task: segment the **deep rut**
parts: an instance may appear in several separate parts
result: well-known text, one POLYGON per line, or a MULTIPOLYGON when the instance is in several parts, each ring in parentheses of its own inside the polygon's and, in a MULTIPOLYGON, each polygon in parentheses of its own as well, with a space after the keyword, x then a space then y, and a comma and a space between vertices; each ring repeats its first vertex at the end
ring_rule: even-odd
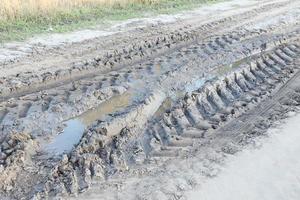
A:
MULTIPOLYGON (((219 128, 225 125, 231 119, 236 118, 246 112, 252 107, 272 95, 273 91, 288 80, 294 74, 297 69, 294 65, 289 65, 300 51, 299 47, 294 45, 279 48, 260 58, 251 62, 252 64, 239 72, 235 72, 231 75, 224 78, 224 79, 212 84, 208 84, 198 91, 186 96, 180 103, 163 114, 162 119, 151 122, 146 131, 146 141, 141 141, 142 146, 149 151, 143 151, 148 153, 147 157, 158 156, 176 156, 182 148, 192 146, 194 141, 190 139, 199 138, 204 138, 207 133, 211 134, 219 128), (279 57, 274 57, 275 54, 279 57)), ((264 106, 260 113, 256 113, 256 115, 261 115, 271 108, 273 104, 264 106)), ((235 130, 238 133, 246 129, 247 124, 235 130)))
POLYGON ((126 69, 122 69, 118 71, 113 71, 105 75, 99 75, 89 79, 84 79, 77 81, 52 89, 42 91, 17 98, 11 99, 7 102, 2 102, 1 109, 4 114, 0 122, 3 132, 9 132, 12 128, 19 131, 29 131, 35 133, 44 130, 55 132, 61 121, 70 119, 74 116, 79 115, 93 108, 95 108, 103 102, 116 95, 120 95, 129 88, 134 88, 141 85, 139 81, 144 80, 155 82, 167 76, 173 71, 189 65, 199 65, 200 69, 208 70, 220 64, 220 57, 224 57, 223 63, 228 59, 228 63, 232 62, 231 58, 241 60, 246 56, 266 50, 264 46, 268 44, 268 48, 272 48, 274 40, 279 42, 284 38, 294 37, 298 32, 297 30, 285 36, 279 35, 273 38, 268 38, 265 36, 260 36, 258 33, 249 31, 236 33, 237 32, 229 33, 229 36, 224 35, 221 37, 235 38, 239 38, 239 43, 236 39, 228 40, 232 42, 226 42, 219 37, 215 37, 214 39, 207 42, 198 42, 187 47, 181 48, 168 55, 158 57, 152 60, 146 61, 143 65, 138 64, 126 69), (18 122, 16 127, 15 122, 20 120, 25 121, 36 120, 40 121, 40 125, 32 130, 28 130, 23 123, 18 122), (48 122, 53 120, 53 116, 62 120, 52 124, 52 127, 47 127, 48 122), (210 47, 210 43, 215 43, 214 48, 210 47), (37 120, 37 116, 44 116, 37 120), (224 45, 217 45, 222 43, 224 45), (202 60, 205 60, 203 64, 202 60))
MULTIPOLYGON (((216 33, 229 31, 240 26, 247 26, 247 21, 249 25, 255 18, 263 13, 267 13, 271 9, 278 9, 284 12, 284 8, 289 5, 292 1, 288 1, 284 3, 273 3, 267 4, 255 9, 239 14, 198 26, 185 27, 178 30, 171 31, 170 33, 166 34, 158 30, 156 34, 145 41, 136 41, 136 43, 128 46, 120 46, 101 54, 87 60, 77 61, 76 63, 72 63, 70 69, 62 69, 52 72, 48 71, 42 74, 29 72, 1 78, 2 85, 0 89, 1 99, 5 100, 12 97, 16 97, 30 93, 51 88, 77 80, 84 78, 88 78, 92 77, 97 73, 105 73, 108 71, 115 70, 126 67, 128 65, 134 65, 145 62, 147 60, 177 50, 178 48, 187 47, 196 41, 207 40, 212 32, 216 33), (228 24, 235 24, 229 28, 228 24)), ((237 33, 236 35, 223 36, 207 44, 206 50, 209 54, 218 49, 219 46, 223 47, 227 43, 226 40, 230 43, 241 40, 243 38, 241 34, 237 33)))
MULTIPOLYGON (((51 188, 55 185, 60 185, 63 189, 55 192, 64 193, 76 193, 88 188, 93 179, 102 179, 116 173, 120 173, 125 169, 130 169, 147 163, 154 159, 158 162, 162 162, 166 159, 186 155, 208 138, 221 134, 224 127, 231 127, 231 135, 238 136, 245 131, 247 132, 251 120, 240 126, 236 126, 236 120, 262 105, 267 104, 261 112, 262 117, 264 112, 270 109, 270 104, 265 102, 272 98, 277 97, 279 92, 284 90, 289 81, 299 77, 298 66, 300 51, 299 45, 295 43, 290 44, 282 45, 251 60, 248 64, 233 71, 218 80, 209 81, 202 87, 181 99, 175 102, 173 106, 169 107, 159 115, 151 114, 156 117, 148 122, 146 128, 133 125, 136 118, 130 120, 129 115, 120 115, 127 122, 117 128, 119 124, 117 119, 105 124, 98 122, 88 129, 78 145, 69 156, 64 158, 52 172, 47 184, 51 188), (136 135, 135 130, 145 130, 143 134, 136 135)), ((158 94, 154 94, 145 105, 149 106, 154 110, 160 110, 150 106, 159 99, 159 105, 164 104, 158 94)), ((298 92, 293 98, 298 106, 300 102, 298 92)), ((42 197, 50 191, 47 190, 39 193, 42 197)), ((140 119, 140 124, 147 123, 140 119)))

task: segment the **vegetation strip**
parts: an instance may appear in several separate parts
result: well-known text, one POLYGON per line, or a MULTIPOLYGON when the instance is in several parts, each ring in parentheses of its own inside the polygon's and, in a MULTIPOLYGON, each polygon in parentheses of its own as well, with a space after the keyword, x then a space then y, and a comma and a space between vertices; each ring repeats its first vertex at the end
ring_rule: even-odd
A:
POLYGON ((21 40, 36 34, 42 33, 63 32, 71 31, 77 29, 90 27, 101 24, 106 24, 112 21, 119 21, 137 17, 141 17, 158 14, 167 14, 189 9, 208 3, 218 2, 221 0, 111 0, 107 1, 103 0, 73 0, 61 1, 55 0, 51 1, 41 0, 35 0, 31 1, 27 0, 2 0, 0 4, 0 42, 4 42, 14 40, 21 40))

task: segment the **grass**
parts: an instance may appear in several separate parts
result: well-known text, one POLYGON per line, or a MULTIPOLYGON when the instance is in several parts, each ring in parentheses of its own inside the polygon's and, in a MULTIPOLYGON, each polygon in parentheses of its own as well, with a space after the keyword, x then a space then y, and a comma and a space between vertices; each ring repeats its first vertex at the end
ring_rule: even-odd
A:
POLYGON ((221 0, 0 0, 0 42, 3 42, 15 40, 22 40, 36 34, 55 32, 65 32, 83 28, 91 27, 108 21, 123 20, 136 17, 142 17, 146 15, 164 14, 168 14, 183 10, 187 10, 193 8, 202 4, 216 2, 221 0))

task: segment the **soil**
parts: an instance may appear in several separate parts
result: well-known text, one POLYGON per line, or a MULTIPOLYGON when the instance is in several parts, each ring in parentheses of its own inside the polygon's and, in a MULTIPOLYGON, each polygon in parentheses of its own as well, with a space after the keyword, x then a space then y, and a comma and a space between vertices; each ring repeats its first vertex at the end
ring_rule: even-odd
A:
POLYGON ((247 0, 225 2, 201 8, 195 11, 172 16, 160 16, 154 19, 131 20, 105 29, 82 31, 65 35, 55 35, 36 38, 20 43, 5 44, 1 50, 0 95, 0 199, 67 199, 71 198, 88 199, 190 199, 186 192, 205 184, 207 179, 217 176, 228 158, 256 143, 257 138, 272 135, 268 129, 281 120, 289 117, 289 112, 298 112, 300 101, 300 1, 272 0, 256 1, 247 0))
POLYGON ((299 162, 297 156, 299 152, 299 136, 298 132, 299 128, 300 117, 298 113, 290 112, 291 116, 288 119, 282 120, 275 124, 265 133, 270 137, 261 137, 256 139, 255 143, 236 155, 229 157, 227 162, 220 175, 214 179, 210 179, 202 185, 201 189, 193 191, 187 195, 187 199, 195 200, 200 198, 203 199, 219 199, 230 200, 247 199, 251 200, 260 199, 268 200, 287 199, 294 200, 298 199, 300 194, 299 185, 299 162))

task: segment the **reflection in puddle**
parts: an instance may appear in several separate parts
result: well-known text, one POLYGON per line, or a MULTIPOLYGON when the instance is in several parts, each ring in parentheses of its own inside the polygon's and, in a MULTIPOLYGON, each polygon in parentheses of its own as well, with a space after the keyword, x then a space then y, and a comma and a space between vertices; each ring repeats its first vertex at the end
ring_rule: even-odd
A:
POLYGON ((73 148, 74 144, 77 144, 80 140, 84 131, 85 127, 85 126, 80 120, 76 119, 73 119, 66 122, 66 127, 63 132, 56 137, 53 141, 53 142, 48 145, 47 144, 46 151, 49 152, 57 154, 61 154, 65 152, 65 151, 69 151, 73 148))
POLYGON ((162 69, 161 64, 157 64, 154 66, 153 73, 156 75, 160 75, 162 73, 162 69))
POLYGON ((199 89, 200 88, 204 85, 206 81, 212 79, 213 77, 209 75, 208 74, 206 78, 195 79, 197 80, 191 82, 191 83, 186 85, 185 88, 185 92, 190 93, 194 92, 194 91, 199 89))
MULTIPOLYGON (((114 113, 123 109, 129 106, 132 102, 134 97, 138 99, 143 99, 145 93, 147 93, 146 85, 150 82, 145 83, 142 75, 138 80, 134 81, 135 88, 144 88, 144 91, 126 92, 120 95, 115 96, 99 105, 99 106, 93 109, 88 111, 77 117, 69 120, 65 122, 66 127, 63 132, 56 137, 51 143, 47 145, 46 150, 56 154, 60 154, 66 152, 71 151, 74 146, 79 142, 84 132, 84 130, 94 122, 98 120, 105 120, 104 118, 108 115, 114 113)), ((175 89, 167 92, 169 97, 164 102, 155 114, 155 116, 159 116, 167 109, 171 107, 173 102, 179 99, 184 97, 187 93, 191 93, 205 85, 206 81, 212 80, 212 79, 225 74, 232 70, 232 69, 240 67, 244 62, 249 63, 251 57, 246 57, 246 58, 239 60, 235 62, 230 65, 217 68, 213 75, 199 76, 189 79, 185 85, 181 86, 181 89, 175 89)), ((153 66, 149 65, 155 76, 163 73, 163 69, 162 62, 153 66)))
POLYGON ((112 98, 107 101, 104 102, 94 109, 91 110, 86 112, 77 118, 85 124, 85 126, 89 126, 92 123, 97 120, 101 120, 102 119, 107 115, 111 113, 113 113, 122 109, 128 106, 132 99, 132 93, 128 92, 125 92, 124 94, 112 97, 112 98))
POLYGON ((77 117, 78 118, 71 119, 65 122, 66 127, 62 133, 56 136, 52 142, 46 146, 46 151, 58 155, 62 154, 62 153, 71 151, 74 145, 78 144, 83 134, 86 127, 90 125, 97 120, 101 120, 102 119, 109 114, 120 110, 128 106, 132 100, 132 93, 126 91, 124 94, 112 97, 112 98, 102 103, 97 107, 77 117))
POLYGON ((173 103, 173 100, 169 97, 167 97, 163 102, 156 112, 155 111, 154 118, 161 116, 164 112, 165 113, 166 110, 171 108, 173 103))

